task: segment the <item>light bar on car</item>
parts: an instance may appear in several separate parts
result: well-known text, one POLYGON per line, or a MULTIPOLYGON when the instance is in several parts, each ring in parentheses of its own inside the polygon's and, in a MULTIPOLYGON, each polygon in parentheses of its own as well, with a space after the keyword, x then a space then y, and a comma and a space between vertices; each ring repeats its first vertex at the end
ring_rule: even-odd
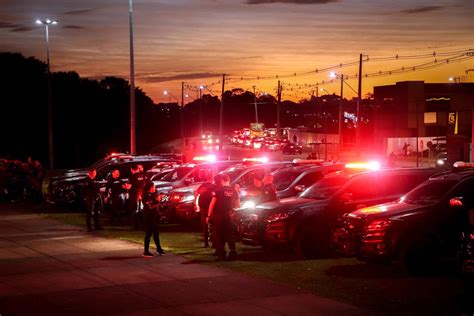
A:
POLYGON ((215 155, 207 155, 205 156, 197 156, 192 159, 195 161, 202 161, 211 162, 215 162, 217 159, 215 155))
POLYGON ((455 168, 474 168, 474 163, 465 162, 461 161, 458 161, 453 164, 454 169, 455 168))
POLYGON ((305 159, 295 158, 297 159, 293 159, 292 163, 297 164, 319 164, 324 162, 324 160, 320 159, 305 159))
POLYGON ((269 160, 268 157, 263 157, 259 158, 243 158, 243 162, 255 162, 264 163, 268 163, 269 160))
POLYGON ((371 161, 369 162, 363 162, 347 163, 345 166, 345 168, 350 169, 363 169, 375 171, 380 169, 380 163, 376 161, 371 161))

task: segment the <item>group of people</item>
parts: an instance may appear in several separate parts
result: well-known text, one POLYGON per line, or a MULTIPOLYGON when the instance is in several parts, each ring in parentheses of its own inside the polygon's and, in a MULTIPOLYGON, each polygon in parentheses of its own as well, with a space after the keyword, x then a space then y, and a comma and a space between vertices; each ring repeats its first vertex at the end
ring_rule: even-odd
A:
POLYGON ((15 159, 4 159, 0 160, 0 200, 15 202, 28 199, 38 203, 42 201, 42 186, 44 175, 44 170, 41 163, 29 156, 26 161, 23 161, 15 159))
POLYGON ((164 255, 165 253, 161 247, 158 227, 160 215, 159 208, 159 202, 160 196, 156 193, 156 189, 153 183, 147 177, 144 171, 143 166, 138 164, 131 167, 131 175, 128 182, 124 183, 121 179, 119 170, 113 170, 107 182, 102 200, 95 178, 97 174, 95 169, 89 170, 84 187, 83 193, 86 210, 86 224, 88 231, 92 231, 92 220, 96 230, 103 230, 100 221, 100 212, 102 208, 102 201, 109 205, 111 210, 111 223, 121 222, 122 215, 127 212, 130 216, 136 229, 142 228, 145 232, 144 249, 143 257, 154 257, 149 248, 152 235, 156 246, 156 251, 158 255, 164 255))
MULTIPOLYGON (((204 241, 204 247, 208 248, 211 244, 215 249, 216 261, 231 260, 235 260, 237 255, 235 241, 233 221, 234 210, 240 207, 239 186, 231 187, 229 175, 213 175, 210 171, 206 176, 206 181, 196 190, 196 205, 199 209, 204 241), (225 247, 227 243, 229 250, 228 256, 225 247)), ((252 177, 253 182, 248 189, 247 193, 258 203, 262 203, 272 201, 277 199, 276 190, 273 184, 273 177, 270 175, 265 175, 262 180, 257 176, 252 177)))

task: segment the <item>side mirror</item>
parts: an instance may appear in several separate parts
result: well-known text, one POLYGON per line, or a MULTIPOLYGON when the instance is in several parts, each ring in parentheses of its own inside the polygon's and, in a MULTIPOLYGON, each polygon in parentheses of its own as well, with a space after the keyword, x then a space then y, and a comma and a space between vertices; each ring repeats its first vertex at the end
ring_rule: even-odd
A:
POLYGON ((347 193, 343 193, 340 197, 340 201, 343 203, 346 203, 352 201, 353 197, 353 194, 351 193, 345 192, 347 193))
POLYGON ((295 191, 300 192, 301 192, 305 191, 306 187, 303 185, 298 185, 294 187, 295 191))
POLYGON ((455 208, 459 208, 464 207, 464 204, 461 197, 456 197, 451 199, 450 198, 449 203, 450 207, 455 208))

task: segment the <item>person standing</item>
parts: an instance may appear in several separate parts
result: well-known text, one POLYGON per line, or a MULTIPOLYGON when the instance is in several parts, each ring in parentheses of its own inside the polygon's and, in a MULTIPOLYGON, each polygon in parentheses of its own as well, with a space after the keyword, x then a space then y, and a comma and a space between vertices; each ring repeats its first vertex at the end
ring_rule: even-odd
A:
POLYGON ((205 175, 205 182, 199 186, 196 192, 196 205, 199 210, 200 216, 200 220, 201 228, 203 233, 204 241, 204 247, 207 248, 209 247, 209 236, 210 238, 209 230, 209 226, 206 220, 208 216, 209 212, 209 206, 211 202, 213 195, 217 187, 213 182, 214 176, 213 178, 213 173, 209 171, 205 175))
POLYGON ((94 221, 94 226, 96 230, 101 230, 103 229, 100 224, 99 218, 100 214, 99 213, 99 209, 97 201, 98 190, 96 185, 95 180, 97 173, 95 169, 90 169, 86 178, 84 186, 84 190, 83 194, 85 202, 86 210, 86 221, 87 229, 90 233, 92 230, 92 217, 94 221))
POLYGON ((143 189, 143 221, 145 233, 144 244, 144 248, 143 257, 151 257, 155 256, 149 251, 150 240, 152 235, 156 246, 156 250, 158 255, 164 255, 165 253, 161 246, 159 235, 159 230, 158 228, 160 215, 159 212, 159 206, 158 197, 156 193, 156 189, 152 181, 147 181, 143 189))
POLYGON ((228 244, 230 251, 228 260, 235 260, 237 254, 236 250, 232 220, 233 213, 234 209, 240 207, 240 202, 238 194, 235 189, 230 187, 230 179, 228 175, 221 175, 220 182, 221 187, 217 188, 213 195, 209 208, 209 212, 207 222, 211 222, 213 226, 214 238, 216 249, 216 253, 217 257, 216 260, 221 261, 226 259, 226 255, 225 244, 228 244))
POLYGON ((268 202, 277 201, 278 199, 275 186, 274 187, 273 180, 273 176, 270 174, 266 174, 268 175, 265 175, 262 181, 262 193, 260 199, 260 203, 264 203, 268 202))
POLYGON ((140 165, 133 165, 131 169, 130 184, 131 186, 129 191, 129 195, 130 215, 134 224, 135 229, 138 230, 140 229, 142 218, 142 209, 141 211, 143 189, 145 185, 146 181, 146 177, 145 173, 140 171, 140 165))
POLYGON ((122 213, 124 209, 125 203, 125 186, 122 182, 120 178, 120 171, 116 169, 112 171, 111 176, 108 181, 106 187, 106 196, 110 199, 111 213, 111 224, 116 222, 121 223, 121 219, 122 213))

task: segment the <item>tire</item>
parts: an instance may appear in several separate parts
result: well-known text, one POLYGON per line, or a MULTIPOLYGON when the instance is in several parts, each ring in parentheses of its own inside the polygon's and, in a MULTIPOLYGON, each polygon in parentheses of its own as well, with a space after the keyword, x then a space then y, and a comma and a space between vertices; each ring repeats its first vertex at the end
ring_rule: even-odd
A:
POLYGON ((401 262, 402 266, 407 273, 414 275, 425 275, 433 273, 439 265, 439 259, 436 250, 440 248, 436 245, 439 245, 435 238, 425 237, 425 238, 414 240, 408 243, 401 252, 401 262))
POLYGON ((294 242, 294 251, 297 256, 303 258, 307 259, 322 258, 326 258, 331 254, 330 238, 329 233, 324 228, 315 226, 309 226, 309 225, 302 228, 298 234, 294 242))

